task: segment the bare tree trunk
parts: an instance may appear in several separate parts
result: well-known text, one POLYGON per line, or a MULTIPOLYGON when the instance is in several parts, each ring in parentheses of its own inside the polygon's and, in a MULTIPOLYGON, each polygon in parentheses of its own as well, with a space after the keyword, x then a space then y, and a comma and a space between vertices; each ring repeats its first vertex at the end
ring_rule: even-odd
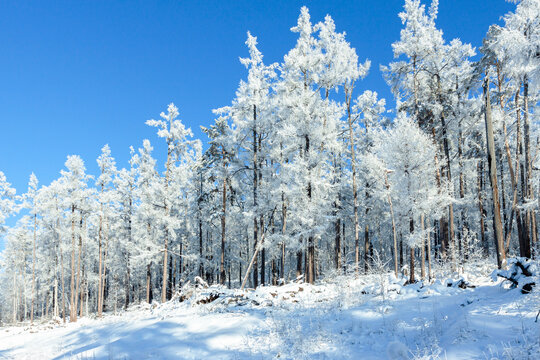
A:
MULTIPOLYGON (((454 216, 453 205, 451 202, 448 206, 448 235, 447 242, 450 252, 451 262, 451 266, 454 271, 457 269, 456 262, 454 226, 454 216)), ((451 173, 451 163, 450 159, 449 146, 447 136, 446 125, 445 121, 444 116, 441 116, 442 125, 443 129, 443 143, 444 151, 446 159, 446 174, 449 186, 453 188, 451 173)))
POLYGON ((83 317, 84 301, 84 295, 86 282, 85 277, 85 272, 84 265, 82 271, 82 276, 83 280, 81 280, 81 289, 79 295, 79 317, 83 317))
POLYGON ((358 202, 358 195, 356 179, 356 156, 354 143, 353 122, 351 111, 352 89, 345 88, 345 91, 347 107, 347 114, 349 133, 349 138, 351 150, 352 189, 353 193, 353 208, 354 218, 355 262, 355 272, 358 273, 359 269, 359 225, 358 202))
MULTIPOLYGON (((367 275, 369 268, 370 261, 369 261, 372 250, 369 237, 369 230, 368 215, 369 211, 368 202, 369 195, 367 191, 366 192, 366 202, 365 217, 364 240, 364 270, 367 275)), ((367 188, 370 185, 366 184, 367 188)))
POLYGON ((400 233, 399 250, 399 260, 400 268, 403 268, 404 263, 403 244, 403 237, 401 231, 400 233))
POLYGON ((477 182, 478 190, 478 201, 480 220, 480 229, 481 241, 483 248, 484 252, 484 256, 488 256, 489 246, 486 239, 485 232, 485 222, 486 212, 483 207, 483 203, 482 194, 484 186, 483 176, 484 170, 483 160, 480 159, 477 166, 477 178, 478 178, 477 182))
MULTIPOLYGON (((261 257, 260 262, 261 260, 260 271, 260 283, 263 287, 266 283, 266 251, 264 245, 264 243, 261 239, 261 246, 262 248, 260 253, 261 257)), ((262 214, 260 217, 260 228, 263 229, 264 227, 264 218, 262 214)))
POLYGON ((421 228, 422 232, 421 249, 421 279, 424 280, 425 278, 425 251, 424 234, 425 228, 424 219, 424 215, 422 212, 421 217, 421 228))
POLYGON ((398 276, 398 249, 396 229, 395 220, 392 202, 390 194, 390 186, 388 180, 388 171, 384 171, 385 182, 385 186, 387 190, 388 193, 387 198, 389 204, 392 224, 393 243, 394 255, 394 268, 396 279, 398 276))
POLYGON ((61 267, 61 273, 62 293, 62 314, 63 322, 65 325, 66 321, 66 315, 65 296, 65 289, 64 274, 64 270, 63 253, 60 246, 61 267))
MULTIPOLYGON (((311 284, 313 284, 315 279, 315 258, 314 260, 315 252, 314 236, 311 233, 308 238, 306 258, 307 262, 306 266, 307 277, 307 281, 311 284)), ((305 137, 305 157, 308 158, 310 149, 310 140, 308 134, 305 137)), ((312 197, 312 186, 311 179, 309 179, 307 187, 307 191, 308 201, 312 202, 311 201, 312 197)))
POLYGON ((33 243, 32 264, 32 294, 31 311, 30 316, 31 320, 31 324, 33 325, 34 315, 35 293, 35 275, 36 253, 36 245, 37 223, 37 214, 34 214, 34 220, 33 239, 33 243))
MULTIPOLYGON (((257 116, 256 107, 254 104, 253 109, 253 119, 254 123, 253 128, 253 206, 254 210, 253 219, 253 237, 254 247, 257 247, 259 237, 258 232, 258 213, 257 209, 258 205, 258 201, 257 197, 258 193, 258 159, 257 155, 258 151, 257 140, 257 133, 256 124, 257 116)), ((252 266, 254 267, 253 276, 253 282, 254 288, 258 287, 258 269, 257 258, 255 258, 252 266)))
MULTIPOLYGON (((468 258, 468 241, 467 237, 469 230, 469 226, 468 222, 466 218, 465 209, 462 207, 460 211, 461 215, 461 231, 459 232, 460 240, 461 259, 462 265, 468 258)), ((459 180, 460 198, 462 202, 465 197, 465 183, 464 176, 463 153, 463 141, 462 124, 461 119, 458 123, 459 129, 458 151, 459 161, 459 171, 460 169, 459 180)))
POLYGON ((106 222, 105 241, 105 250, 103 260, 103 267, 102 274, 103 280, 101 284, 102 288, 101 289, 101 305, 103 309, 104 307, 105 293, 106 275, 107 265, 106 267, 107 261, 108 252, 109 238, 109 227, 108 222, 106 222))
POLYGON ((59 315, 58 296, 58 287, 57 268, 57 264, 55 267, 55 274, 53 290, 53 317, 58 317, 59 315))
MULTIPOLYGON (((525 149, 526 189, 526 195, 528 200, 533 198, 532 179, 532 162, 530 146, 530 133, 529 110, 529 84, 528 77, 525 75, 523 86, 524 92, 523 96, 524 100, 524 135, 525 149)), ((530 253, 531 243, 535 244, 537 240, 536 237, 537 237, 533 212, 529 209, 526 214, 527 230, 530 231, 529 243, 527 245, 529 254, 530 253)))
POLYGON ((282 235, 283 237, 281 245, 281 255, 280 270, 280 274, 281 278, 285 279, 285 242, 284 238, 286 234, 287 207, 286 206, 284 193, 282 191, 282 235))
POLYGON ((132 246, 133 237, 132 232, 132 225, 133 209, 132 211, 133 204, 133 200, 132 195, 133 191, 133 187, 130 183, 129 203, 128 222, 128 247, 126 253, 126 275, 125 298, 125 309, 127 309, 130 303, 130 291, 131 285, 130 281, 131 277, 130 250, 131 245, 132 246))
POLYGON ((13 297, 12 310, 12 319, 13 323, 17 323, 17 314, 18 304, 17 300, 18 300, 17 288, 16 275, 16 271, 13 271, 13 277, 12 288, 14 293, 13 297))
POLYGON ((103 308, 102 303, 102 284, 103 280, 102 267, 102 249, 103 215, 103 206, 101 203, 101 212, 99 220, 98 239, 98 253, 99 251, 98 273, 98 317, 101 317, 103 308))
MULTIPOLYGON (((520 179, 521 186, 519 188, 520 205, 525 204, 526 190, 525 169, 522 161, 523 153, 523 145, 521 139, 521 130, 520 126, 521 120, 521 111, 519 103, 519 98, 520 90, 518 89, 515 96, 516 118, 516 143, 517 141, 516 150, 516 179, 520 179)), ((528 235, 528 230, 527 223, 518 207, 516 210, 516 220, 518 227, 518 235, 520 247, 520 256, 525 257, 530 257, 530 251, 528 235)))
MULTIPOLYGON (((260 254, 261 255, 260 262, 260 282, 263 287, 266 283, 266 250, 264 246, 264 241, 261 240, 261 244, 262 248, 260 254)), ((261 187, 263 183, 263 161, 262 156, 257 157, 259 161, 258 172, 258 186, 261 187)), ((262 155, 262 135, 263 134, 259 133, 258 138, 258 153, 262 155)), ((259 219, 259 228, 264 230, 264 217, 261 212, 259 219)))
POLYGON ((506 267, 506 260, 500 211, 496 166, 495 149, 493 129, 491 113, 491 107, 488 83, 487 77, 484 83, 485 111, 486 135, 487 141, 488 161, 493 198, 493 214, 494 218, 493 222, 497 255, 498 268, 502 269, 506 267))
POLYGON ((75 238, 74 215, 75 209, 75 205, 72 205, 71 210, 71 232, 72 240, 71 263, 71 271, 70 294, 70 322, 76 321, 75 294, 75 238))
POLYGON ((168 220, 170 208, 169 207, 169 196, 168 191, 170 179, 172 156, 172 145, 169 139, 167 141, 168 149, 167 160, 166 164, 165 189, 164 209, 166 222, 165 227, 164 245, 163 254, 163 266, 162 285, 161 302, 164 303, 167 301, 167 292, 169 280, 168 277, 168 256, 169 234, 169 227, 168 220))
POLYGON ((341 219, 338 218, 335 222, 334 227, 335 236, 334 251, 334 257, 335 267, 338 271, 341 267, 341 219))
POLYGON ((80 218, 79 235, 78 258, 77 263, 77 269, 76 288, 75 293, 74 316, 74 320, 72 321, 77 321, 78 302, 79 296, 79 292, 81 280, 81 272, 82 250, 82 227, 83 223, 82 212, 80 215, 82 217, 80 218))
POLYGON ((151 297, 151 263, 149 264, 147 264, 146 275, 146 301, 149 305, 150 304, 152 300, 151 297))
MULTIPOLYGON (((411 284, 416 282, 415 277, 415 254, 414 247, 410 245, 410 272, 409 283, 411 283, 411 284)), ((412 235, 414 232, 414 222, 411 216, 410 221, 410 234, 412 235)))
MULTIPOLYGON (((221 226, 221 245, 220 268, 220 284, 224 285, 226 280, 225 269, 225 257, 226 223, 226 210, 227 188, 227 179, 224 175, 222 187, 222 203, 221 226)), ((224 149, 222 153, 223 155, 223 161, 225 161, 225 154, 224 149)))
MULTIPOLYGON (((517 193, 518 189, 517 182, 517 176, 515 172, 512 163, 512 159, 507 133, 506 119, 504 119, 503 124, 503 130, 505 147, 506 153, 507 163, 510 175, 512 191, 512 204, 510 208, 510 215, 508 221, 505 225, 506 233, 506 243, 505 247, 507 252, 509 251, 510 241, 512 232, 513 224, 514 213, 516 213, 516 222, 518 222, 518 237, 521 238, 522 237, 521 230, 521 217, 517 208, 517 193)), ((519 165, 520 164, 516 163, 516 171, 519 171, 519 165)), ((503 110, 503 105, 501 100, 501 110, 503 110)), ((517 115, 519 116, 519 109, 517 115)), ((519 119, 517 123, 519 124, 519 119)), ((519 126, 518 131, 519 133, 519 126)))
POLYGON ((431 248, 430 231, 427 232, 427 237, 426 241, 427 245, 427 250, 428 268, 428 279, 431 280, 432 278, 432 270, 431 265, 432 261, 431 256, 431 248))

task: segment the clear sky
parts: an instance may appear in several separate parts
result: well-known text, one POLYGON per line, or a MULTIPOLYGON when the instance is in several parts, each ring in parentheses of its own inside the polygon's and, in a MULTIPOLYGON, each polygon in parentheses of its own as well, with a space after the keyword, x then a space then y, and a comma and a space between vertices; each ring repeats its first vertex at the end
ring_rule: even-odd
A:
MULTIPOLYGON (((230 104, 240 80, 247 74, 237 58, 248 56, 244 43, 248 29, 257 37, 266 62, 279 62, 295 42, 297 36, 288 30, 295 25, 302 4, 309 7, 313 23, 322 20, 327 13, 334 18, 338 31, 346 31, 348 41, 356 48, 360 59, 370 58, 373 67, 367 78, 358 85, 358 90, 372 89, 388 99, 392 96, 379 71, 379 65, 393 61, 391 43, 398 39, 401 26, 398 16, 404 1, 398 0, 300 1, 292 0, 270 1, 243 0, 227 1, 162 0, 158 1, 60 1, 1 0, 0 8, 0 168, 20 194, 26 190, 29 175, 33 170, 42 184, 47 184, 58 177, 68 154, 82 155, 90 173, 97 174, 96 160, 102 146, 108 143, 120 166, 126 166, 130 144, 138 148, 146 137, 156 148, 154 155, 160 159, 165 150, 153 129, 144 124, 145 120, 158 117, 171 101, 180 108, 180 119, 204 140, 198 126, 208 126, 214 120, 211 109, 230 104)), ((490 24, 501 23, 501 17, 516 6, 501 0, 440 0, 438 25, 444 32, 446 41, 458 37, 478 48, 490 24)))

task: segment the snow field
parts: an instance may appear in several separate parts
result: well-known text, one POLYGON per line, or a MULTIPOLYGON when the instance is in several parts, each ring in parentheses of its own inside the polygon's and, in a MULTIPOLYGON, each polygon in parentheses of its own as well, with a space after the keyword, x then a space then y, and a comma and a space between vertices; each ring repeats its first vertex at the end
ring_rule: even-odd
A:
POLYGON ((180 303, 179 296, 166 304, 138 305, 116 315, 108 314, 102 319, 83 319, 73 324, 49 322, 33 326, 2 328, 0 332, 0 359, 202 359, 206 358, 221 359, 534 359, 540 358, 539 324, 534 321, 539 307, 537 291, 524 296, 519 289, 509 289, 508 282, 493 282, 488 275, 470 276, 465 280, 475 288, 460 288, 457 281, 436 281, 424 287, 421 283, 403 286, 404 280, 386 274, 380 275, 334 277, 332 281, 315 285, 292 283, 280 287, 268 286, 243 292, 222 287, 191 287, 191 297, 180 303))

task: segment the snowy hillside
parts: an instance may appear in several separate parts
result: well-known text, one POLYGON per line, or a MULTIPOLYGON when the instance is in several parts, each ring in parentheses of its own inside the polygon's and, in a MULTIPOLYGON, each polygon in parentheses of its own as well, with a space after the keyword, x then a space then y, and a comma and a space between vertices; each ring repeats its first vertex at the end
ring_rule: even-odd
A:
POLYGON ((426 286, 418 284, 404 286, 391 275, 372 275, 355 277, 336 277, 333 281, 316 285, 294 283, 279 287, 263 287, 245 292, 214 286, 185 287, 183 293, 166 303, 133 307, 117 315, 108 314, 102 319, 81 319, 76 324, 44 323, 34 326, 2 328, 0 335, 0 359, 319 359, 539 359, 539 324, 534 320, 539 307, 537 293, 523 294, 518 288, 510 289, 508 281, 493 282, 486 272, 482 275, 470 276, 462 281, 438 281, 426 286))

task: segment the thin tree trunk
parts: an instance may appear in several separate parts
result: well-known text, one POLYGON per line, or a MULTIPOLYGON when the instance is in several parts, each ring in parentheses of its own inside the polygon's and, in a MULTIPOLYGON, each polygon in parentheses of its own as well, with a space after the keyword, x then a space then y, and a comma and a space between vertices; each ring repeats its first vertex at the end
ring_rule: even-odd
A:
POLYGON ((421 229, 422 233, 421 242, 421 279, 424 280, 425 278, 425 251, 424 234, 425 228, 424 219, 424 215, 422 212, 421 217, 421 229))
MULTIPOLYGON (((226 280, 225 269, 225 261, 226 227, 226 211, 227 189, 227 179, 224 175, 222 187, 222 203, 221 226, 221 245, 220 268, 220 284, 224 285, 226 280)), ((224 149, 222 153, 223 155, 223 161, 225 161, 225 153, 224 149)))
POLYGON ((108 252, 109 238, 109 227, 108 222, 106 222, 105 241, 105 250, 103 260, 103 268, 102 272, 103 280, 101 284, 102 287, 101 292, 101 305, 103 309, 104 307, 105 293, 106 275, 107 265, 106 267, 107 261, 108 252))
POLYGON ((486 212, 483 207, 483 203, 482 194, 484 186, 483 176, 484 172, 484 164, 482 159, 480 159, 477 166, 477 175, 478 181, 477 179, 478 193, 478 203, 480 219, 480 230, 481 242, 484 252, 484 256, 488 256, 489 246, 485 234, 485 222, 486 212))
POLYGON ((431 244, 430 235, 431 231, 428 231, 427 233, 427 237, 426 241, 427 245, 427 251, 428 269, 428 278, 431 282, 432 277, 432 273, 431 262, 432 262, 431 255, 431 244))
POLYGON ((168 222, 169 212, 169 198, 168 189, 169 187, 172 157, 172 145, 168 139, 167 143, 168 147, 167 161, 166 165, 165 188, 165 192, 164 207, 166 223, 165 226, 165 230, 163 256, 163 268, 162 285, 161 302, 164 303, 167 301, 167 292, 169 280, 168 277, 168 256, 169 234, 169 226, 168 222))
MULTIPOLYGON (((257 247, 259 237, 258 232, 258 218, 257 213, 258 201, 257 197, 258 193, 258 161, 257 154, 258 150, 257 141, 257 135, 256 124, 257 116, 256 107, 254 104, 253 109, 253 119, 254 123, 253 128, 253 207, 254 211, 253 218, 253 237, 254 247, 257 247)), ((257 257, 252 265, 254 267, 253 276, 253 282, 254 288, 258 288, 258 270, 257 257)))
MULTIPOLYGON (((525 75, 523 86, 524 91, 523 95, 524 105, 524 135, 525 149, 526 187, 527 191, 526 195, 528 200, 533 198, 532 181, 532 160, 530 146, 530 133, 529 110, 529 84, 528 77, 525 75)), ((526 246, 529 248, 528 252, 530 253, 531 244, 535 244, 537 240, 534 217, 532 210, 528 209, 527 212, 527 229, 530 233, 529 242, 526 246)))
POLYGON ((31 324, 33 325, 34 315, 35 293, 35 276, 36 254, 36 245, 37 223, 37 214, 34 214, 34 220, 33 239, 33 243, 32 264, 32 292, 31 311, 30 316, 31 320, 31 324))
POLYGON ((132 215, 133 199, 132 200, 133 187, 130 183, 129 203, 128 220, 128 244, 126 254, 126 269, 125 304, 125 309, 127 309, 130 303, 130 291, 131 285, 130 281, 131 277, 130 251, 132 244, 133 239, 132 238, 132 219, 133 213, 132 215))
POLYGON ((484 83, 485 111, 485 116, 486 132, 488 156, 488 161, 493 198, 493 214, 494 218, 493 222, 497 255, 498 268, 502 269, 506 267, 506 259, 504 245, 502 226, 500 211, 498 188, 496 163, 494 138, 491 111, 491 107, 489 90, 487 77, 484 83))
MULTIPOLYGON (((519 188, 520 205, 524 205, 526 196, 525 175, 525 171, 522 159, 523 155, 523 145, 521 141, 521 130, 520 126, 521 120, 521 110, 519 104, 519 98, 520 90, 518 89, 515 96, 516 118, 516 177, 520 179, 521 186, 519 188)), ((518 207, 516 210, 516 220, 518 227, 518 233, 520 248, 520 256, 525 257, 530 257, 530 251, 528 235, 528 229, 527 224, 518 207)))
POLYGON ((146 273, 146 301, 149 305, 150 304, 152 300, 151 297, 151 263, 149 264, 147 264, 146 273))
POLYGON ((75 239, 74 216, 75 209, 75 205, 72 205, 71 210, 71 232, 72 240, 71 263, 71 271, 70 294, 70 322, 76 321, 75 296, 75 239))
POLYGON ((389 204, 392 224, 393 243, 394 255, 394 268, 396 279, 398 276, 398 249, 396 229, 395 220, 392 202, 390 194, 390 186, 388 180, 388 171, 384 172, 385 181, 385 185, 388 193, 387 198, 389 204))
POLYGON ((62 314, 63 322, 65 325, 66 321, 66 315, 65 296, 65 287, 64 274, 64 270, 63 253, 60 246, 61 267, 61 273, 62 293, 62 314))
POLYGON ((75 316, 74 321, 77 321, 78 302, 81 279, 81 273, 82 251, 82 227, 83 223, 82 212, 81 215, 79 231, 79 243, 78 252, 77 269, 76 288, 75 293, 74 316, 75 316))
POLYGON ((346 88, 347 113, 349 129, 349 138, 351 150, 351 160, 352 180, 353 202, 354 223, 355 257, 355 272, 358 273, 359 269, 359 225, 358 202, 358 195, 356 179, 356 158, 354 142, 353 126, 352 119, 351 108, 352 90, 347 90, 346 88))
MULTIPOLYGON (((409 283, 411 283, 411 284, 416 282, 415 277, 415 254, 414 247, 410 245, 410 272, 409 283)), ((414 232, 414 222, 411 216, 409 224, 410 224, 410 234, 412 235, 414 232)))

